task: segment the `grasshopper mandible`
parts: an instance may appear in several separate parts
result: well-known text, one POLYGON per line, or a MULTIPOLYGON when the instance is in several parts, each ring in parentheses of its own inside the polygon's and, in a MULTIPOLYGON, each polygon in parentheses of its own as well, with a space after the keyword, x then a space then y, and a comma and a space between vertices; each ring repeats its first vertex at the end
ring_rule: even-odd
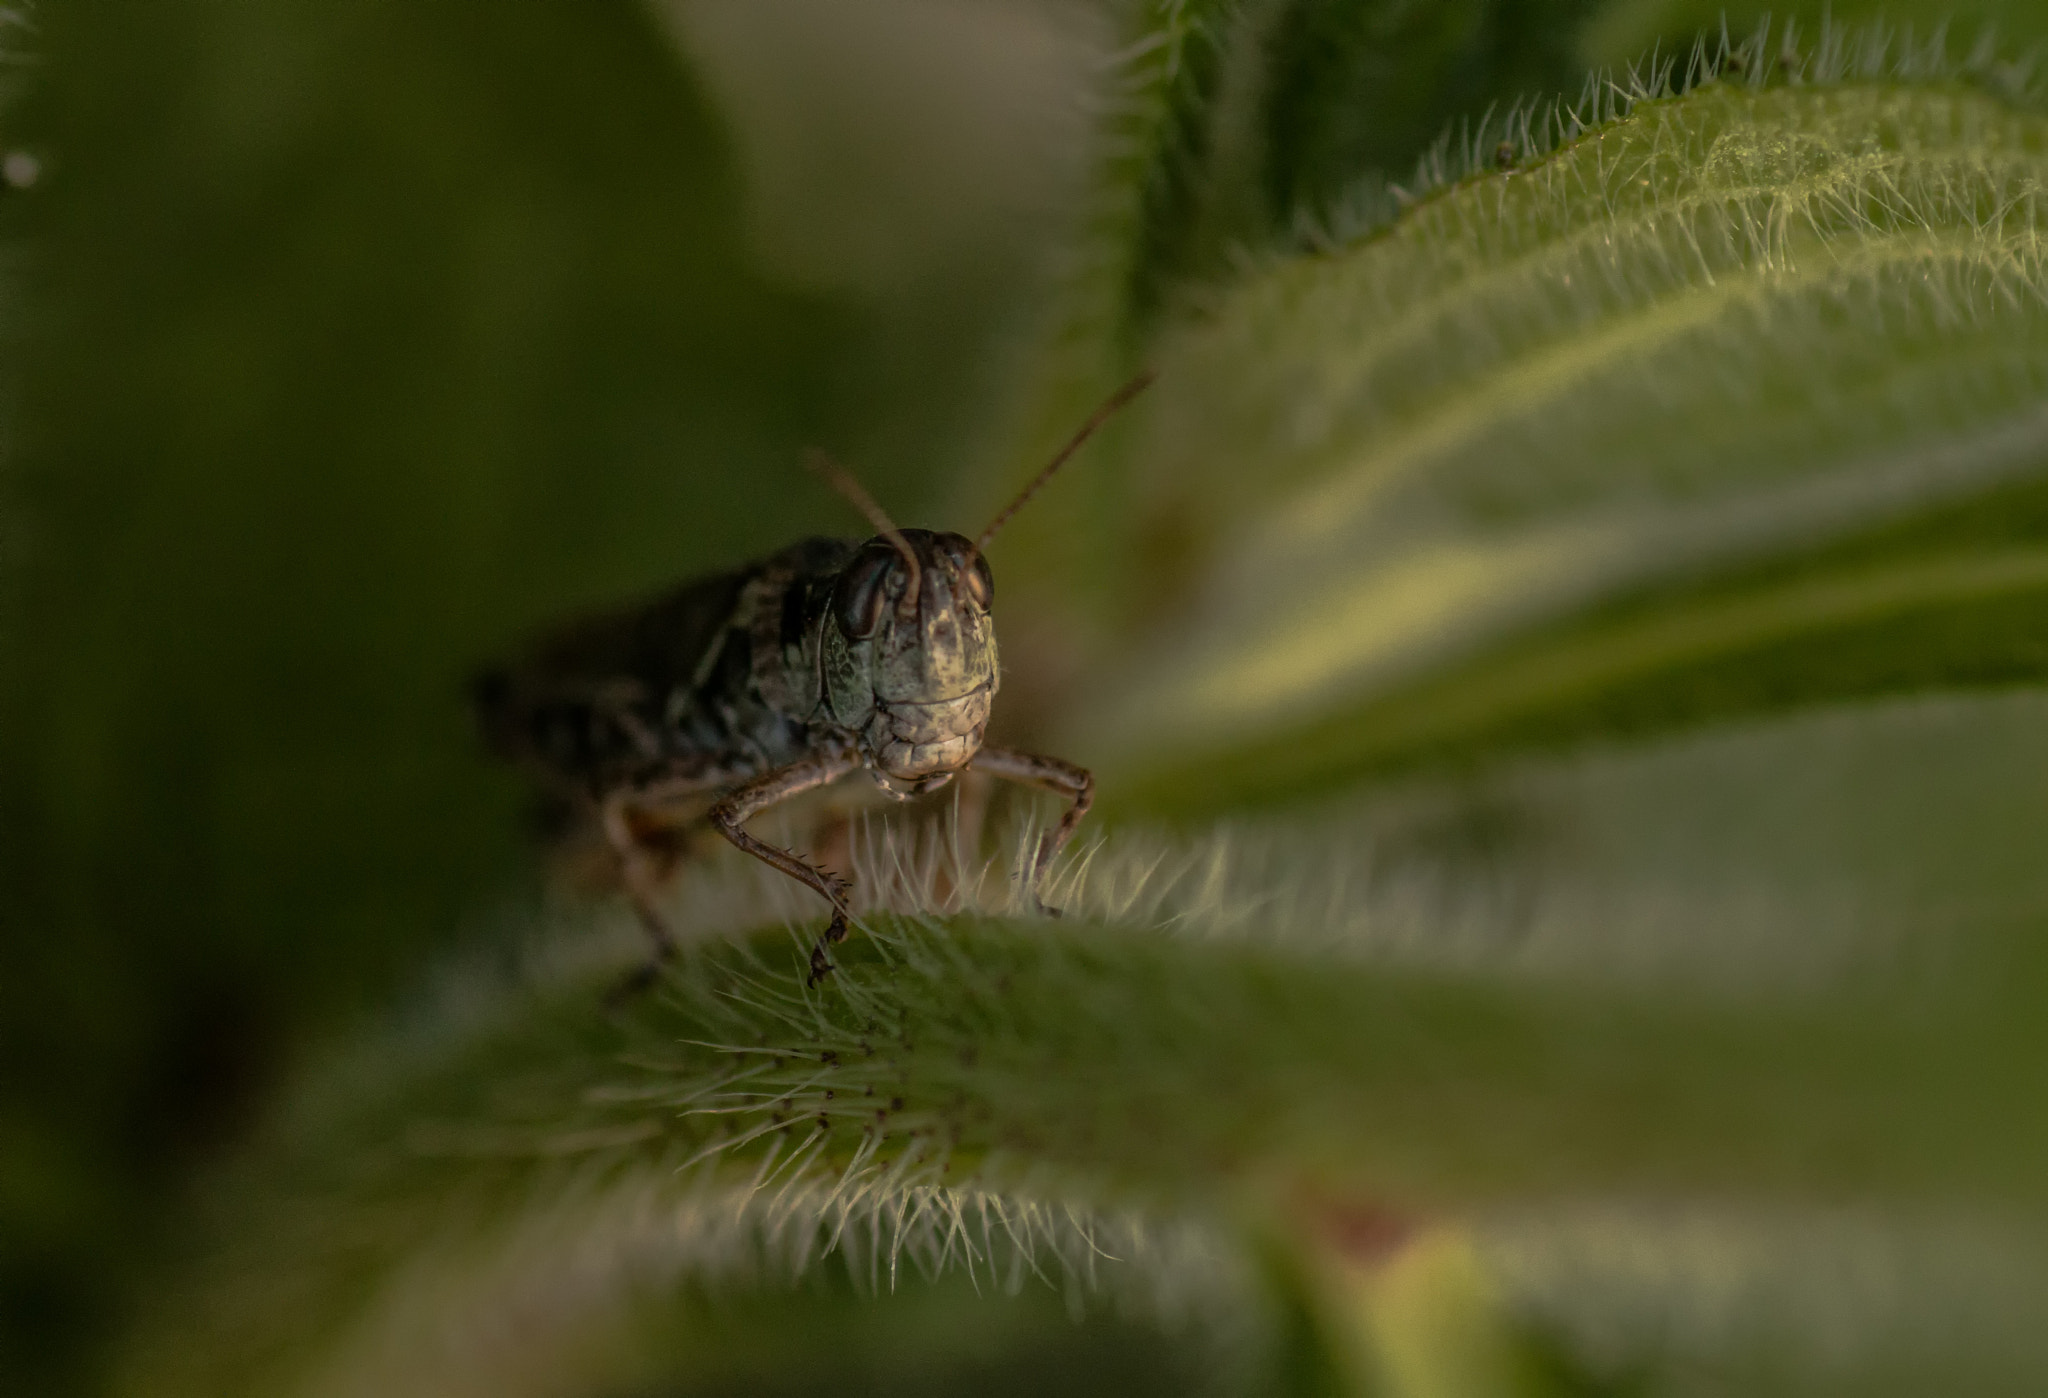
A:
POLYGON ((643 984, 677 947, 657 904, 664 860, 646 833, 660 813, 715 793, 708 820, 729 842, 816 891, 831 904, 830 921, 810 953, 809 985, 833 970, 827 949, 847 936, 851 882, 747 832, 746 821, 774 805, 861 769, 898 800, 936 790, 968 767, 1055 793, 1068 803, 1058 823, 1043 836, 1023 876, 1035 899, 1040 876, 1071 837, 1093 800, 1092 774, 1060 759, 983 745, 983 736, 1000 679, 992 621, 993 577, 983 552, 991 539, 1108 418, 1151 383, 1147 371, 1113 395, 978 537, 897 527, 849 476, 820 456, 812 463, 879 531, 864 541, 810 537, 740 569, 687 582, 646 605, 588 619, 541 638, 524 657, 481 674, 472 689, 478 718, 493 751, 528 768, 546 791, 596 823, 617 859, 624 888, 653 945, 654 959, 638 979, 643 984))

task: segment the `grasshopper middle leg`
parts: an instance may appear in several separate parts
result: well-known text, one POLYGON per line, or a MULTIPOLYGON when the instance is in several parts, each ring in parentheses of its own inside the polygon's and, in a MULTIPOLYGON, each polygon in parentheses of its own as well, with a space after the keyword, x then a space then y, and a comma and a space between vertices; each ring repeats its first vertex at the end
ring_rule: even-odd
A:
POLYGON ((1059 910, 1048 907, 1038 893, 1040 880, 1055 856, 1068 843, 1092 804, 1094 779, 1090 771, 1063 760, 1001 748, 982 747, 968 765, 976 769, 1066 798, 1070 804, 1058 823, 1042 837, 1030 867, 1025 871, 1026 885, 1040 910, 1056 917, 1059 910))

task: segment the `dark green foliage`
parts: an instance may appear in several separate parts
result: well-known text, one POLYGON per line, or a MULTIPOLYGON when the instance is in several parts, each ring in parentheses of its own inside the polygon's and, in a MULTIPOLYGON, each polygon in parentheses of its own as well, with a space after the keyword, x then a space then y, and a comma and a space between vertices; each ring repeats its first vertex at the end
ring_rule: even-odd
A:
POLYGON ((1584 68, 1572 48, 1579 21, 1590 6, 1583 0, 1522 4, 1472 0, 1443 4, 1391 0, 1298 0, 1282 11, 1269 36, 1262 117, 1268 161, 1263 180, 1270 224, 1282 231, 1335 203, 1368 172, 1380 171, 1402 182, 1421 153, 1441 136, 1521 101, 1539 100, 1574 87, 1584 68))
POLYGON ((1127 330, 1135 346, 1171 297, 1229 273, 1232 259, 1293 238, 1306 226, 1325 222, 1360 181, 1373 177, 1399 182, 1449 127, 1575 86, 1583 71, 1571 45, 1587 0, 1516 4, 1485 0, 1421 3, 1405 0, 1162 0, 1133 6, 1124 132, 1129 142, 1112 157, 1111 189, 1119 194, 1135 180, 1142 206, 1128 245, 1127 330))
MULTIPOLYGON (((401 7, 214 3, 165 9, 65 6, 44 17, 44 79, 11 124, 51 171, 8 215, 35 274, 11 315, 29 342, 7 490, 7 658, 0 668, 0 925, 9 1176, 7 1237, 62 1250, 72 1229, 99 1240, 101 1274, 23 1283, 67 1315, 87 1315, 115 1253, 147 1235, 183 1160, 241 1122, 311 1027, 402 980, 526 863, 514 791, 479 762, 459 697, 466 669, 533 620, 747 554, 833 512, 829 499, 763 509, 763 480, 797 481, 800 446, 829 434, 830 375, 854 328, 847 310, 775 290, 748 269, 735 226, 735 185, 716 122, 648 20, 631 4, 401 7)), ((22 1345, 65 1344, 63 1317, 29 1321, 22 1345)), ((36 1372, 18 1349, 0 1368, 36 1372)))

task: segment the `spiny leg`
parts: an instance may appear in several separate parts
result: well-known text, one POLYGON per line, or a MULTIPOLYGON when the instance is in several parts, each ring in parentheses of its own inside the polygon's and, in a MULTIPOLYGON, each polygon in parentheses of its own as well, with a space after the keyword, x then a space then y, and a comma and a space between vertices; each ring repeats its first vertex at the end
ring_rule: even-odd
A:
POLYGON ((833 967, 826 957, 825 947, 845 939, 850 911, 846 897, 852 882, 832 876, 793 853, 771 846, 749 834, 742 826, 751 817, 787 799, 829 783, 858 768, 859 760, 847 752, 806 757, 747 782, 720 799, 710 810, 711 824, 736 846, 818 892, 832 904, 832 916, 826 930, 811 952, 808 985, 816 986, 833 967))
POLYGON ((1041 912, 1058 917, 1060 911, 1047 906, 1039 895, 1039 881, 1051 862, 1071 838, 1092 804, 1094 779, 1088 770, 1062 760, 1003 748, 982 747, 968 765, 978 770, 1059 795, 1071 803, 1056 826, 1043 836, 1026 876, 1026 885, 1041 912))

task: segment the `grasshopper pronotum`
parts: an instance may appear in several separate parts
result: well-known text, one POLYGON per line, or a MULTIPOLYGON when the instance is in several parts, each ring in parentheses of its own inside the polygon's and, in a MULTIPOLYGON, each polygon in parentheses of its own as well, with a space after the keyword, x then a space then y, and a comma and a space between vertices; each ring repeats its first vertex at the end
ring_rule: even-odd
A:
POLYGON ((993 579, 983 551, 996 532, 1111 415, 1148 386, 1148 372, 1116 392, 978 537, 896 527, 848 475, 820 456, 813 464, 870 519, 878 532, 864 541, 810 537, 743 568, 692 580, 641 606, 581 621, 541 638, 522 659, 486 671, 473 686, 477 713, 494 751, 527 767, 550 793, 594 818, 618 860, 623 884, 661 962, 676 948, 656 901, 664 863, 645 835, 652 815, 715 793, 709 823, 737 847, 819 892, 831 905, 831 920, 810 954, 813 986, 833 968, 826 951, 848 932, 850 882, 748 833, 745 822, 773 805, 861 769, 898 799, 936 790, 968 767, 1053 792, 1069 803, 1059 822, 1044 835, 1024 876, 1031 890, 1092 803, 1091 773, 1059 759, 982 744, 1000 674, 992 623, 993 579))

